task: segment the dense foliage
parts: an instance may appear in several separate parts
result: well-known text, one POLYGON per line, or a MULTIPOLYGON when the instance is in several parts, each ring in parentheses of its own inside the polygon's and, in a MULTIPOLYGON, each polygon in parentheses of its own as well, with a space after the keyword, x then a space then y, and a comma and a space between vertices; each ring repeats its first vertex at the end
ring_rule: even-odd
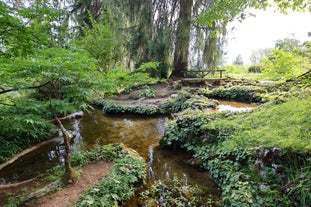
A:
POLYGON ((96 80, 101 75, 96 71, 95 62, 85 52, 77 50, 64 50, 59 47, 54 49, 47 49, 37 50, 36 55, 26 58, 12 57, 4 60, 1 65, 2 69, 1 78, 2 89, 0 99, 1 106, 0 109, 2 115, 0 119, 1 130, 0 135, 1 143, 5 146, 12 146, 12 148, 0 148, 1 162, 8 158, 25 147, 51 137, 55 128, 49 120, 55 115, 63 116, 76 110, 83 110, 88 109, 90 101, 90 96, 96 80), (12 149, 11 153, 7 152, 12 149))
POLYGON ((263 58, 263 72, 273 78, 276 79, 284 78, 285 79, 293 78, 304 73, 305 72, 310 68, 310 62, 309 59, 311 58, 299 53, 303 51, 298 52, 299 50, 295 51, 297 52, 292 51, 288 51, 279 47, 277 47, 271 51, 268 55, 267 57, 263 58))

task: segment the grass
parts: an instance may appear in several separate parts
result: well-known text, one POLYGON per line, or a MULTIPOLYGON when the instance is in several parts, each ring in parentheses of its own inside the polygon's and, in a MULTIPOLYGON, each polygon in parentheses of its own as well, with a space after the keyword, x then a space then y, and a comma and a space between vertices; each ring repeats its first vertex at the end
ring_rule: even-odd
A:
POLYGON ((248 71, 248 67, 243 65, 227 65, 226 64, 225 69, 226 70, 224 74, 225 77, 229 77, 239 79, 260 80, 263 79, 269 79, 269 77, 265 77, 265 75, 261 73, 249 73, 248 71))
MULTIPOLYGON (((248 71, 249 66, 245 65, 236 65, 232 64, 234 65, 225 65, 225 70, 226 70, 223 75, 225 76, 223 77, 227 77, 239 79, 258 80, 271 80, 276 81, 284 79, 286 77, 282 77, 282 75, 278 74, 280 75, 269 73, 252 73, 248 71)), ((303 70, 300 74, 304 73, 303 70)))
POLYGON ((311 104, 310 106, 311 97, 304 99, 296 98, 279 105, 275 105, 270 108, 261 108, 250 114, 238 116, 232 120, 221 120, 215 121, 214 125, 220 128, 228 128, 235 129, 235 132, 231 135, 230 139, 228 139, 222 144, 227 148, 234 148, 242 145, 246 147, 258 146, 271 147, 276 147, 304 152, 311 150, 311 128, 310 130, 311 122, 311 104))

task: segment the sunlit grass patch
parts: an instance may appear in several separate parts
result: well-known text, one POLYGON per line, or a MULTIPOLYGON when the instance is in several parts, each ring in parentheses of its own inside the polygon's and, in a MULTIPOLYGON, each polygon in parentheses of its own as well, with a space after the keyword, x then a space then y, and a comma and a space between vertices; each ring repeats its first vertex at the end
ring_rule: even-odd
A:
POLYGON ((250 114, 238 116, 231 120, 217 120, 214 124, 220 128, 230 127, 235 129, 235 132, 222 144, 226 148, 232 148, 242 145, 246 147, 257 146, 272 147, 276 147, 294 150, 295 151, 311 151, 311 142, 310 138, 311 132, 310 125, 311 127, 311 107, 310 103, 311 99, 309 96, 307 99, 300 100, 302 99, 295 98, 283 104, 273 106, 270 108, 261 108, 250 114))

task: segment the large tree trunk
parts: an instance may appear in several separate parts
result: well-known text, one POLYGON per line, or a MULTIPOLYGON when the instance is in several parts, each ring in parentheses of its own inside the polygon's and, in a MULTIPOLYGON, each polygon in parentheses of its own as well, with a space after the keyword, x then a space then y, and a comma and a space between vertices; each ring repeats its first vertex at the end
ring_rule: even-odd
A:
POLYGON ((190 37, 191 21, 192 0, 179 0, 180 6, 179 16, 176 35, 175 49, 174 58, 174 68, 172 74, 173 77, 182 77, 183 71, 187 69, 188 61, 188 53, 190 37))

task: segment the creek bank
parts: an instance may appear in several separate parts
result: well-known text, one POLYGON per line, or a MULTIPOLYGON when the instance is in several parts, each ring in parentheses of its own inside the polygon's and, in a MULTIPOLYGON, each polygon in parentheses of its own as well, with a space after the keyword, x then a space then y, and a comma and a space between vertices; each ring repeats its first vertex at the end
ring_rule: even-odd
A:
POLYGON ((105 189, 105 202, 111 204, 112 207, 115 203, 123 203, 132 196, 137 188, 138 188, 145 178, 145 162, 134 150, 127 148, 123 145, 119 144, 110 144, 102 147, 98 146, 91 151, 80 151, 72 154, 72 163, 76 171, 80 171, 80 169, 87 169, 86 178, 83 173, 81 182, 85 181, 85 186, 81 183, 79 185, 80 179, 75 185, 70 185, 64 188, 62 182, 56 181, 60 179, 64 172, 64 166, 57 166, 45 173, 37 177, 30 183, 23 185, 23 189, 17 188, 18 189, 11 188, 12 191, 0 191, 4 199, 1 200, 1 205, 18 206, 22 205, 39 206, 48 206, 54 202, 60 204, 54 206, 67 206, 56 195, 60 195, 68 201, 65 202, 71 202, 70 206, 74 205, 79 206, 84 206, 88 203, 93 202, 98 204, 99 200, 104 196, 100 196, 95 200, 96 196, 91 196, 94 200, 90 201, 89 194, 97 191, 98 188, 105 189), (103 168, 100 174, 98 174, 98 169, 90 167, 98 164, 102 165, 103 168), (96 174, 90 182, 88 179, 89 174, 96 174), (38 196, 42 197, 37 200, 33 200, 38 196), (53 191, 61 189, 59 193, 53 191), (44 191, 41 189, 46 189, 49 191, 44 191), (115 191, 111 189, 115 187, 115 191), (57 185, 50 185, 54 183, 57 185))
MULTIPOLYGON (((45 196, 42 195, 46 193, 46 189, 42 188, 39 192, 41 191, 42 193, 39 197, 36 195, 37 199, 30 200, 27 204, 28 207, 48 207, 52 206, 63 207, 73 206, 75 202, 79 199, 85 189, 97 185, 102 177, 105 176, 111 167, 111 163, 107 162, 99 161, 101 162, 96 162, 86 165, 81 168, 81 174, 79 178, 79 181, 71 185, 62 188, 53 193, 53 192, 49 191, 47 192, 51 192, 45 196)), ((30 197, 31 195, 26 196, 30 197)), ((56 188, 60 186, 56 186, 56 188)), ((34 197, 35 195, 31 196, 34 197)))
POLYGON ((198 110, 188 110, 180 113, 169 123, 161 144, 173 147, 181 147, 192 153, 194 158, 189 162, 194 165, 199 166, 209 171, 222 190, 222 206, 310 206, 311 202, 310 188, 311 184, 311 167, 310 118, 311 114, 310 101, 310 76, 305 78, 305 82, 300 78, 299 82, 277 84, 269 85, 256 89, 260 94, 258 99, 246 90, 236 90, 236 88, 226 88, 209 91, 203 90, 204 95, 216 94, 223 97, 237 97, 241 94, 249 100, 256 100, 267 103, 248 113, 223 113, 207 114, 198 110), (232 94, 226 92, 235 92, 232 94))
POLYGON ((162 82, 161 84, 164 89, 160 89, 155 86, 150 86, 140 89, 136 89, 139 91, 131 91, 131 94, 125 94, 121 93, 120 96, 108 99, 104 99, 96 101, 95 105, 103 109, 104 112, 110 114, 128 114, 151 115, 169 115, 180 112, 186 109, 198 109, 202 111, 208 111, 216 108, 220 103, 215 99, 232 100, 253 103, 260 103, 264 100, 260 96, 263 91, 258 82, 245 82, 243 86, 232 86, 238 81, 229 79, 222 85, 209 87, 208 85, 205 87, 183 87, 179 85, 178 81, 166 86, 164 86, 162 82), (256 89, 251 87, 256 84, 256 89))
MULTIPOLYGON (((182 101, 178 102, 182 104, 173 105, 169 105, 171 106, 171 112, 175 111, 176 112, 181 111, 179 110, 185 106, 185 102, 188 100, 190 99, 188 98, 186 100, 186 101, 182 98, 180 99, 184 101, 182 101)), ((192 89, 194 88, 187 88, 186 91, 191 94, 190 97, 193 97, 193 92, 200 90, 201 89, 196 88, 192 89)), ((201 112, 204 111, 204 107, 203 106, 203 110, 198 107, 185 107, 186 109, 191 110, 195 109, 201 112)), ((165 99, 168 97, 157 97, 161 99, 165 99)), ((181 97, 189 97, 187 96, 189 95, 181 95, 181 97)), ((143 101, 147 102, 148 98, 147 99, 141 100, 139 101, 143 101)), ((197 94, 201 99, 202 95, 201 96, 196 92, 196 96, 197 94)), ((173 97, 168 98, 167 100, 169 100, 171 98, 177 98, 173 96, 173 97)))
POLYGON ((109 114, 129 114, 150 115, 169 115, 179 112, 188 108, 197 108, 203 110, 213 109, 217 107, 219 103, 215 100, 206 98, 207 97, 196 95, 192 95, 187 92, 180 92, 171 98, 167 99, 157 102, 148 103, 138 102, 128 102, 122 101, 104 100, 97 103, 98 106, 102 107, 103 111, 109 114))
MULTIPOLYGON (((143 115, 155 115, 159 114, 172 115, 176 117, 185 112, 192 111, 195 113, 210 113, 212 109, 214 109, 219 106, 219 102, 213 99, 208 98, 206 94, 209 89, 205 88, 191 87, 184 87, 177 92, 171 93, 170 97, 155 97, 151 98, 145 97, 141 97, 136 100, 130 100, 122 98, 118 98, 102 100, 97 102, 97 106, 102 107, 104 112, 108 114, 120 114, 131 113, 143 115)), ((164 185, 164 188, 159 187, 164 184, 161 184, 154 182, 154 192, 145 192, 143 200, 146 202, 156 203, 161 202, 151 198, 151 194, 161 193, 161 189, 166 189, 164 195, 169 197, 166 197, 173 200, 184 199, 188 196, 177 198, 170 197, 170 193, 175 195, 176 186, 169 184, 164 185), (166 185, 171 187, 165 187, 166 185)), ((232 90, 228 89, 230 93, 239 93, 241 90, 245 96, 254 98, 242 99, 245 101, 251 101, 255 100, 259 101, 257 94, 253 93, 253 90, 246 90, 242 87, 237 90, 232 90)), ((179 187, 176 189, 182 189, 187 187, 182 185, 182 182, 177 182, 179 187)), ((203 201, 215 205, 220 205, 211 200, 209 201, 203 201)), ((196 132, 190 127, 186 130, 190 132, 196 132)), ((190 136, 195 136, 198 134, 191 134, 190 136)), ((232 96, 229 96, 228 99, 232 99, 232 96)), ((234 98, 239 98, 236 94, 234 98)), ((204 119, 201 123, 205 123, 204 119)), ((183 195, 182 191, 179 195, 183 195)))
POLYGON ((58 144, 62 142, 62 138, 61 137, 57 137, 40 143, 29 148, 24 150, 13 157, 9 160, 5 162, 0 165, 0 171, 7 167, 28 154, 40 148, 45 146, 46 145, 55 144, 53 143, 58 144))
POLYGON ((286 120, 288 115, 292 117, 295 116, 288 113, 287 107, 290 107, 294 103, 298 104, 298 100, 294 100, 288 103, 283 104, 270 110, 261 108, 247 114, 224 113, 214 114, 205 114, 198 111, 186 112, 170 122, 161 143, 173 147, 181 147, 192 153, 194 158, 191 160, 191 164, 201 167, 209 171, 222 190, 222 206, 260 206, 264 205, 271 206, 309 206, 311 199, 310 195, 311 177, 311 165, 310 161, 311 155, 310 151, 311 145, 308 135, 307 125, 311 125, 310 121, 306 121, 306 117, 310 116, 311 109, 307 104, 310 100, 310 98, 299 104, 300 112, 296 115, 298 118, 293 121, 298 125, 293 125, 290 121, 287 129, 279 123, 265 125, 269 120, 269 116, 274 117, 273 121, 278 120, 286 120), (267 125, 271 131, 256 135, 260 131, 264 131, 267 125), (292 130, 298 133, 291 134, 290 137, 284 137, 292 130), (261 119, 257 116, 267 113, 265 117, 261 119), (250 131, 252 124, 258 128, 250 131), (280 114, 285 108, 285 113, 280 114))

